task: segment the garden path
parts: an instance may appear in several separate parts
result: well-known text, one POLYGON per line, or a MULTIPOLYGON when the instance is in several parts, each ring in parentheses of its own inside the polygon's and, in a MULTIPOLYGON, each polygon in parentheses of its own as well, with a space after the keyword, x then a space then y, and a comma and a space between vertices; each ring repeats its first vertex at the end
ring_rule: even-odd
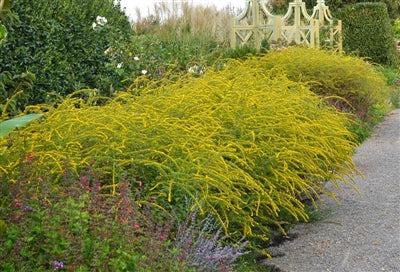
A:
POLYGON ((266 260, 265 264, 275 268, 274 271, 295 272, 320 272, 324 271, 341 272, 372 272, 385 271, 400 272, 400 108, 386 115, 385 121, 378 125, 372 137, 366 141, 358 148, 353 158, 357 166, 366 177, 356 176, 355 183, 362 195, 361 199, 351 186, 341 186, 340 190, 335 190, 339 203, 327 197, 323 197, 322 220, 315 222, 295 225, 288 233, 289 239, 277 246, 266 248, 275 258, 266 260))

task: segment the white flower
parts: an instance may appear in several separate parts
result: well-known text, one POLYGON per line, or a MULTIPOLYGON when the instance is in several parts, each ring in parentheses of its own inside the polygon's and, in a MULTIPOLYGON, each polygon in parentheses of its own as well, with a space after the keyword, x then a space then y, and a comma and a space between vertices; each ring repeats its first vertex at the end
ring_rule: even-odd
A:
POLYGON ((139 59, 139 57, 135 56, 134 59, 136 61, 140 60, 139 59))
POLYGON ((113 48, 109 47, 104 51, 104 54, 108 55, 111 51, 112 49, 113 48))
POLYGON ((107 19, 106 18, 101 16, 97 16, 96 19, 97 24, 101 25, 102 26, 106 24, 107 23, 107 19))
POLYGON ((122 62, 117 64, 117 68, 120 69, 121 68, 123 63, 122 62))
POLYGON ((141 72, 144 76, 145 75, 147 74, 147 70, 141 70, 141 72))
POLYGON ((189 73, 196 73, 200 74, 200 75, 204 73, 205 71, 204 67, 198 65, 194 65, 188 68, 188 70, 189 73))
POLYGON ((93 30, 95 30, 95 29, 97 26, 98 25, 94 22, 92 25, 93 30))

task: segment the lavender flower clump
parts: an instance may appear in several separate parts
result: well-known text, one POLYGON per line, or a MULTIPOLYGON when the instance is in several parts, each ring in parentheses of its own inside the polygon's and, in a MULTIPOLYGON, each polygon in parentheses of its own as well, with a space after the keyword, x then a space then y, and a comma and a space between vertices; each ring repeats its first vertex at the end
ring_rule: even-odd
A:
POLYGON ((64 268, 64 266, 63 262, 59 261, 54 261, 52 262, 54 269, 55 270, 59 270, 64 268))
POLYGON ((36 210, 32 207, 28 205, 27 204, 24 208, 24 211, 32 212, 36 210))
POLYGON ((242 239, 233 245, 223 245, 223 240, 228 237, 221 237, 221 231, 220 229, 215 232, 216 226, 215 228, 216 222, 211 216, 207 216, 204 220, 200 222, 201 228, 195 221, 197 211, 193 211, 189 216, 184 225, 180 227, 174 242, 175 247, 180 250, 182 259, 191 267, 195 267, 197 271, 231 271, 231 266, 239 257, 248 253, 248 251, 243 251, 248 242, 242 239))

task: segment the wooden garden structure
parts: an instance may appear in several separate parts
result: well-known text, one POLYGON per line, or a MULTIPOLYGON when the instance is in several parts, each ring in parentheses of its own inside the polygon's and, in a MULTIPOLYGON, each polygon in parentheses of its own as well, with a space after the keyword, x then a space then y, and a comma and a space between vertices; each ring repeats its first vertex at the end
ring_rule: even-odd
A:
POLYGON ((247 0, 244 10, 237 16, 232 19, 231 38, 231 48, 252 42, 256 49, 260 50, 263 40, 270 44, 274 43, 281 44, 303 44, 309 47, 329 47, 339 51, 342 51, 341 20, 334 21, 324 0, 317 0, 317 5, 314 6, 312 15, 308 14, 305 4, 302 0, 294 0, 290 2, 287 13, 283 16, 275 15, 270 12, 265 0, 247 0))

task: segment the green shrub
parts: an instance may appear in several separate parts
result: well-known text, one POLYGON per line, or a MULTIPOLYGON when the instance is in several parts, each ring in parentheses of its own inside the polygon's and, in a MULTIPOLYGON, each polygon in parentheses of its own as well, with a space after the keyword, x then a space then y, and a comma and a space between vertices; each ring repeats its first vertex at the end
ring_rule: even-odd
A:
POLYGON ((378 69, 377 70, 382 73, 385 77, 389 86, 390 89, 389 96, 390 105, 395 108, 399 108, 400 106, 400 66, 396 67, 381 66, 376 68, 378 69))
POLYGON ((398 62, 395 46, 393 29, 387 10, 385 3, 367 3, 359 3, 345 6, 340 12, 338 16, 343 22, 343 49, 348 53, 355 54, 362 57, 369 57, 372 61, 376 63, 392 65, 398 62))
POLYGON ((29 71, 35 74, 37 79, 33 91, 28 92, 29 104, 48 102, 47 93, 55 93, 63 96, 78 89, 87 87, 99 89, 101 93, 108 94, 113 89, 122 87, 122 78, 117 72, 115 60, 104 52, 111 47, 117 47, 121 44, 129 41, 131 30, 129 20, 121 10, 119 3, 111 0, 100 0, 90 1, 80 0, 74 1, 52 0, 35 1, 15 0, 12 4, 12 11, 18 17, 4 22, 8 32, 7 40, 0 45, 0 72, 8 72, 15 76, 29 71), (106 23, 101 17, 107 18, 106 23))
POLYGON ((394 86, 398 85, 399 82, 398 81, 400 78, 400 65, 398 68, 394 67, 386 66, 378 66, 377 69, 386 79, 388 85, 390 86, 394 86))
MULTIPOLYGON (((0 156, 0 181, 15 182, 20 175, 20 155, 25 153, 25 162, 34 165, 29 180, 40 178, 51 181, 56 187, 61 179, 66 160, 73 173, 77 175, 90 164, 101 172, 106 185, 102 187, 103 193, 113 195, 118 182, 122 177, 135 175, 142 181, 145 199, 155 197, 158 206, 168 210, 172 208, 183 211, 185 196, 194 200, 193 208, 198 207, 201 213, 212 213, 230 234, 236 231, 239 237, 244 234, 267 240, 271 224, 279 225, 279 212, 284 210, 298 219, 307 217, 300 199, 305 196, 312 198, 321 191, 323 180, 350 182, 354 167, 351 156, 355 145, 352 134, 346 129, 349 121, 347 116, 326 105, 325 100, 314 94, 302 83, 292 81, 274 71, 267 71, 262 66, 263 59, 255 58, 242 62, 232 60, 222 72, 207 71, 202 77, 181 79, 175 82, 150 82, 141 91, 139 96, 123 93, 101 106, 94 106, 100 98, 89 96, 87 102, 77 95, 68 97, 57 109, 50 110, 39 122, 33 122, 26 128, 1 139, 2 152, 0 156)), ((142 83, 137 81, 130 91, 137 93, 136 87, 142 83)))
POLYGON ((157 33, 146 33, 148 34, 136 35, 133 36, 131 42, 125 49, 126 52, 130 52, 123 61, 124 76, 130 83, 143 74, 150 78, 160 79, 167 74, 173 73, 177 75, 187 73, 190 69, 196 65, 203 68, 212 64, 218 56, 220 51, 219 46, 216 42, 209 38, 199 35, 193 35, 190 33, 182 33, 179 35, 172 33, 168 35, 157 33))
POLYGON ((225 50, 223 54, 223 58, 243 59, 244 59, 252 55, 257 55, 257 51, 253 46, 249 45, 244 45, 236 48, 232 48, 225 50))
POLYGON ((373 105, 384 102, 387 97, 387 88, 385 82, 385 78, 373 68, 375 67, 359 58, 342 55, 327 51, 300 47, 292 47, 285 50, 277 51, 272 51, 266 55, 258 62, 253 63, 265 69, 276 69, 287 75, 288 79, 298 82, 307 83, 311 90, 317 94, 323 96, 332 104, 341 110, 354 113, 363 120, 367 120, 369 118, 367 113, 369 108, 373 105))
POLYGON ((396 19, 394 23, 395 38, 400 39, 400 19, 396 19))

